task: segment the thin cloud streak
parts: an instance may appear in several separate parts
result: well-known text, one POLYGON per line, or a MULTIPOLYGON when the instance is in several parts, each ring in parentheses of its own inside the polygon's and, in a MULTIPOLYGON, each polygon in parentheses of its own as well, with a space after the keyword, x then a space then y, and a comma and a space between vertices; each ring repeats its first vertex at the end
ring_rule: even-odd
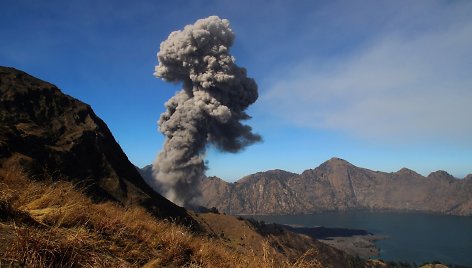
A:
MULTIPOLYGON (((294 124, 316 128, 336 130, 364 138, 386 141, 414 142, 426 137, 433 140, 458 142, 472 146, 472 131, 471 116, 468 108, 472 99, 472 77, 469 72, 472 68, 472 55, 469 50, 472 45, 472 24, 470 20, 465 23, 456 23, 438 30, 425 31, 414 35, 398 32, 384 34, 368 45, 351 54, 347 59, 332 61, 327 65, 319 66, 301 63, 294 67, 294 71, 273 85, 261 98, 263 103, 267 106, 283 107, 284 113, 273 113, 294 124)), ((268 112, 274 110, 266 107, 268 112)))

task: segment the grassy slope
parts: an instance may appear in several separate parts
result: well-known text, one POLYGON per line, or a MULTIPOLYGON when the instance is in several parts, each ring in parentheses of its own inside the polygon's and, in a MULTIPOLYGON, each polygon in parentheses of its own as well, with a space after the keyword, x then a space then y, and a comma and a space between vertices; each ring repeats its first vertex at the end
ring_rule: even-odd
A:
POLYGON ((71 183, 55 179, 36 181, 31 179, 18 168, 9 167, 0 170, 0 265, 38 267, 135 267, 139 266, 156 267, 164 266, 175 267, 317 267, 326 266, 320 252, 316 247, 307 251, 304 255, 299 253, 312 244, 300 236, 298 241, 289 234, 272 235, 268 233, 262 234, 250 223, 230 216, 214 214, 199 214, 194 216, 207 229, 201 233, 194 233, 189 229, 166 220, 156 219, 140 207, 124 207, 111 202, 94 203, 71 183), (291 245, 287 245, 286 240, 293 240, 291 245))

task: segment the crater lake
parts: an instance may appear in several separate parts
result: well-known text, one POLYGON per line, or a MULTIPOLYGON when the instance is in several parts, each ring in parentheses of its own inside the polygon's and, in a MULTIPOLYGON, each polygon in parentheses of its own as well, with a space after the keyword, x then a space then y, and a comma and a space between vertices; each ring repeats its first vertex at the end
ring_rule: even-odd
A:
POLYGON ((458 216, 412 213, 355 211, 356 212, 334 212, 304 215, 265 215, 249 216, 255 219, 267 223, 274 223, 310 227, 315 227, 319 226, 335 228, 363 229, 375 235, 388 236, 388 238, 375 241, 376 246, 380 249, 380 255, 376 258, 388 261, 401 261, 419 264, 436 261, 446 264, 472 266, 472 216, 458 216))

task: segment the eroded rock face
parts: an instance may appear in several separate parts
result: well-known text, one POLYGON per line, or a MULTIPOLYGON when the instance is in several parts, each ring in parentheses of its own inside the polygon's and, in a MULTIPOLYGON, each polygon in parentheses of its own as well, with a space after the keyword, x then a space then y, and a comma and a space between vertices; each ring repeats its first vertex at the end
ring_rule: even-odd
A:
POLYGON ((217 208, 221 212, 232 214, 288 214, 311 213, 325 211, 362 210, 380 210, 417 211, 459 215, 472 215, 472 174, 463 179, 457 179, 443 171, 434 172, 425 177, 411 170, 405 168, 393 173, 380 172, 357 167, 344 160, 337 158, 332 158, 314 169, 307 170, 299 174, 295 174, 280 170, 262 172, 247 176, 234 183, 228 183, 216 177, 202 179, 201 186, 204 206, 217 208))
POLYGON ((186 211, 170 202, 155 192, 146 184, 117 143, 105 123, 95 115, 90 106, 62 93, 56 86, 33 77, 21 71, 12 68, 0 67, 0 168, 18 164, 29 172, 31 176, 40 179, 46 176, 55 179, 64 179, 73 181, 84 187, 89 195, 96 200, 113 200, 125 204, 139 204, 144 206, 157 216, 186 218, 186 211))

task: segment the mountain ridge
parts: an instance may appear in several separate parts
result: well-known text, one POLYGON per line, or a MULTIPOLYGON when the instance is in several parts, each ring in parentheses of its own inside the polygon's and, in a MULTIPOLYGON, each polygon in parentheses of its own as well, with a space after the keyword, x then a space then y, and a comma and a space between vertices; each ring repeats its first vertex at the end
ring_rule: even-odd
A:
MULTIPOLYGON (((430 173, 427 177, 407 168, 403 168, 395 172, 374 171, 366 168, 357 167, 344 159, 333 157, 313 169, 308 169, 299 174, 277 169, 248 175, 232 183, 227 182, 217 177, 203 178, 201 183, 202 205, 209 207, 215 207, 221 211, 230 214, 303 214, 327 211, 366 210, 385 210, 436 213, 456 215, 472 215, 472 174, 462 179, 455 178, 447 172, 440 170, 430 173)), ((146 181, 153 178, 141 172, 146 181)), ((151 165, 146 167, 151 170, 151 165)))

